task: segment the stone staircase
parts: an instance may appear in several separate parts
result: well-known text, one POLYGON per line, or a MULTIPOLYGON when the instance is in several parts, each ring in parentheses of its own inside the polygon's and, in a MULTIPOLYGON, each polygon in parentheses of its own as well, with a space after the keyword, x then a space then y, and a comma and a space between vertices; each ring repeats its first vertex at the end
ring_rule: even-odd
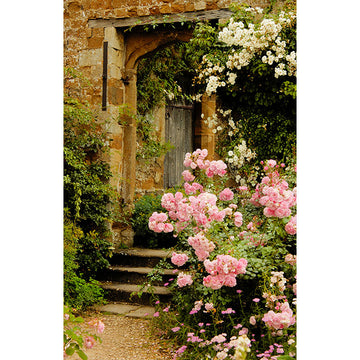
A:
POLYGON ((154 314, 155 310, 152 303, 152 293, 160 299, 161 303, 167 303, 170 299, 170 291, 164 285, 173 275, 172 270, 166 270, 161 281, 154 282, 151 289, 148 287, 143 288, 141 297, 134 293, 139 291, 141 287, 147 280, 147 276, 163 258, 170 262, 171 250, 164 250, 137 248, 130 249, 122 249, 115 252, 110 260, 111 266, 106 270, 99 274, 97 278, 106 293, 107 304, 96 308, 98 310, 102 312, 117 314, 121 314, 130 317, 150 317, 154 314))

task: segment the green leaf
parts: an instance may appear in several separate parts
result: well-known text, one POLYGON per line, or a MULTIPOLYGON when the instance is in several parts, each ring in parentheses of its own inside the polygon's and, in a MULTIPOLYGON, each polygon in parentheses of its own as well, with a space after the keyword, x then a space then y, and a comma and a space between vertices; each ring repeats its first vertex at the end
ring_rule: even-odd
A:
POLYGON ((288 355, 282 355, 277 358, 279 360, 293 360, 293 358, 288 355))
POLYGON ((71 346, 67 348, 65 352, 66 352, 66 354, 70 356, 74 354, 75 350, 72 346, 71 346))
POLYGON ((88 359, 87 355, 81 350, 77 350, 77 353, 81 359, 86 360, 88 359))

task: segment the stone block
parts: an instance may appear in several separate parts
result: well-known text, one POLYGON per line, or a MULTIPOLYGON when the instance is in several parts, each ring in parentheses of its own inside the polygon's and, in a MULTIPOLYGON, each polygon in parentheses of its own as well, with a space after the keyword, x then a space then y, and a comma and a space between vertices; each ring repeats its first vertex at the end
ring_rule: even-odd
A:
POLYGON ((150 15, 158 15, 160 12, 159 6, 153 6, 149 8, 150 15))
POLYGON ((115 66, 123 67, 123 51, 114 48, 110 46, 108 48, 108 64, 111 65, 117 65, 115 66))
POLYGON ((195 10, 202 10, 206 9, 206 2, 202 0, 203 1, 196 1, 194 5, 195 10))
POLYGON ((114 27, 107 27, 106 29, 105 27, 104 41, 108 41, 110 47, 119 50, 123 50, 124 48, 124 37, 122 33, 118 32, 116 28, 114 27))
MULTIPOLYGON (((112 78, 117 79, 121 79, 121 68, 118 66, 113 64, 109 64, 108 67, 108 78, 110 79, 112 78)), ((122 86, 123 88, 123 85, 122 86)))
POLYGON ((154 179, 152 178, 148 178, 147 180, 143 181, 138 184, 139 188, 143 190, 147 190, 149 191, 154 190, 154 179))
POLYGON ((160 13, 162 14, 166 14, 171 13, 171 5, 167 4, 163 5, 160 8, 160 13))
POLYGON ((103 38, 101 37, 92 37, 88 39, 88 48, 90 49, 94 49, 101 48, 103 45, 103 38))
POLYGON ((128 228, 126 229, 121 231, 120 235, 120 239, 121 243, 129 247, 133 247, 134 241, 134 237, 135 233, 132 228, 128 228))
POLYGON ((215 0, 206 0, 206 9, 209 10, 213 10, 218 8, 217 3, 217 1, 215 0))
POLYGON ((113 134, 112 137, 111 135, 112 141, 110 143, 112 149, 116 149, 121 150, 122 146, 122 134, 118 135, 113 134))
POLYGON ((101 104, 102 96, 99 94, 95 94, 92 96, 91 103, 96 104, 101 104))
POLYGON ((79 65, 80 67, 85 66, 90 66, 97 65, 102 63, 102 59, 103 53, 102 48, 98 49, 94 49, 84 50, 80 52, 79 59, 79 65))
POLYGON ((128 12, 129 11, 125 8, 117 8, 115 9, 114 10, 114 14, 116 18, 120 18, 129 17, 128 12))
POLYGON ((137 7, 135 6, 131 6, 133 7, 128 8, 128 16, 130 17, 134 17, 138 16, 137 7))
POLYGON ((92 28, 86 28, 85 32, 85 36, 88 38, 91 38, 93 33, 92 28))
POLYGON ((71 14, 75 13, 80 11, 82 7, 79 3, 80 2, 75 1, 70 3, 69 3, 67 7, 67 11, 71 14))
POLYGON ((185 11, 185 5, 183 4, 176 4, 174 3, 171 5, 172 13, 180 13, 185 11))
POLYGON ((113 7, 112 2, 112 0, 91 0, 91 2, 90 4, 92 9, 111 9, 113 7))
POLYGON ((150 15, 150 11, 148 7, 145 7, 139 6, 137 9, 138 16, 146 16, 150 15))
POLYGON ((108 89, 108 102, 111 104, 115 105, 119 105, 123 103, 123 89, 119 88, 120 87, 109 86, 108 89))
POLYGON ((118 8, 123 7, 127 5, 127 1, 125 0, 112 0, 112 4, 113 8, 118 8))
POLYGON ((192 3, 186 3, 185 6, 185 11, 187 12, 194 11, 195 9, 194 4, 192 3))
POLYGON ((84 10, 86 10, 90 9, 91 5, 91 0, 82 0, 82 5, 84 10))
MULTIPOLYGON (((117 109, 118 107, 116 107, 116 111, 117 110, 116 113, 112 113, 109 108, 109 115, 113 115, 112 116, 114 119, 113 123, 112 121, 108 128, 108 133, 113 135, 118 134, 122 134, 123 130, 121 125, 119 125, 115 119, 118 114, 118 110, 117 109)), ((111 108, 115 108, 114 106, 111 106, 111 108)), ((110 108, 110 106, 108 107, 110 108)))

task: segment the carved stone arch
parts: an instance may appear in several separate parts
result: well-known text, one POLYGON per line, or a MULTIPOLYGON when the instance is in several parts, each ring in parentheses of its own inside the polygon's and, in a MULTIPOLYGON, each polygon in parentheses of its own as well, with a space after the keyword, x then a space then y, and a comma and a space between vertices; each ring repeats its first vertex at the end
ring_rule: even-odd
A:
POLYGON ((123 78, 125 86, 125 103, 133 114, 128 114, 124 116, 124 142, 123 157, 124 161, 123 166, 123 173, 122 196, 126 204, 132 205, 134 200, 135 190, 136 166, 136 133, 136 124, 137 94, 136 80, 137 66, 140 60, 144 57, 162 47, 178 41, 189 41, 192 35, 192 30, 185 30, 174 32, 168 31, 144 32, 130 32, 124 37, 125 43, 125 66, 123 78))
POLYGON ((129 33, 125 38, 126 46, 125 65, 126 69, 136 69, 138 62, 142 58, 159 49, 177 41, 181 41, 185 42, 189 41, 192 35, 192 30, 186 30, 176 31, 163 30, 165 31, 147 32, 139 32, 129 33))

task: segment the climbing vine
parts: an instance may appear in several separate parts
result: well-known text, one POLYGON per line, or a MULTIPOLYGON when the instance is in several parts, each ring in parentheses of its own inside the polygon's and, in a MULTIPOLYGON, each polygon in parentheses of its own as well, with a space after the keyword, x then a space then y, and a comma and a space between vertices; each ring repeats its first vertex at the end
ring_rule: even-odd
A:
POLYGON ((191 80, 195 74, 192 64, 191 59, 188 55, 186 43, 177 42, 165 48, 161 49, 147 57, 141 60, 138 66, 137 85, 137 109, 138 113, 137 118, 137 134, 138 138, 137 159, 143 159, 148 162, 151 159, 159 157, 167 153, 172 147, 170 143, 159 140, 154 121, 154 117, 152 113, 156 107, 160 107, 166 104, 167 101, 191 101, 191 80))

